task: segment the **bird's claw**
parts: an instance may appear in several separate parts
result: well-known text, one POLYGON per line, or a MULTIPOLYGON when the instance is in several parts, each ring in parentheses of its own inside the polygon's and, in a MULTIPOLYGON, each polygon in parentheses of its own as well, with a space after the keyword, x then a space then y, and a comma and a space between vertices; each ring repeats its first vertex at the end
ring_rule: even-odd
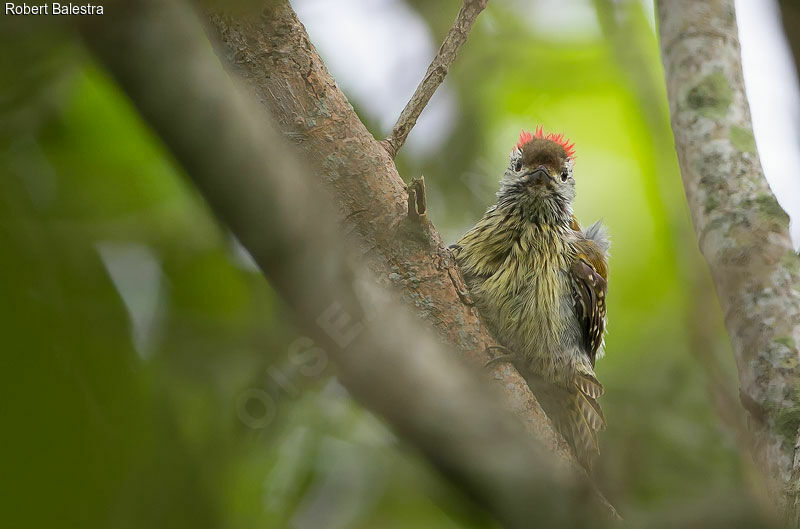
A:
POLYGON ((484 366, 486 368, 492 367, 501 363, 512 363, 517 359, 517 355, 505 347, 498 345, 494 345, 486 348, 486 352, 490 357, 495 350, 504 353, 490 359, 484 366))

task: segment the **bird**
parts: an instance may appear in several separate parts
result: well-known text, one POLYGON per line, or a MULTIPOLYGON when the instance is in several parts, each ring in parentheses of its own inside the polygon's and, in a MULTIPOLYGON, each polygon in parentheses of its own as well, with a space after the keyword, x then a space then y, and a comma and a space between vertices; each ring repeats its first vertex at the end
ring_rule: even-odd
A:
POLYGON ((606 307, 610 242, 607 228, 599 220, 583 231, 573 212, 575 194, 575 145, 562 134, 545 133, 540 125, 532 133, 523 130, 510 155, 509 164, 501 180, 496 202, 451 248, 477 310, 498 343, 502 353, 489 363, 510 361, 525 379, 554 425, 571 447, 579 463, 589 472, 599 450, 597 432, 605 428, 607 422, 597 399, 605 392, 595 373, 595 361, 604 355, 604 340, 607 318, 606 307))

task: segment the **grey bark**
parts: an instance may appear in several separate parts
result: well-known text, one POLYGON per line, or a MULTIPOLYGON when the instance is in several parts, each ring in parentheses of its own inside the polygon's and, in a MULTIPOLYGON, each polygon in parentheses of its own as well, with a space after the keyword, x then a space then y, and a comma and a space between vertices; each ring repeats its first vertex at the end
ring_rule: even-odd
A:
POLYGON ((721 304, 739 372, 741 401, 750 414, 751 452, 768 483, 771 498, 798 524, 798 479, 800 475, 800 350, 800 262, 792 249, 786 213, 780 208, 765 180, 755 146, 742 76, 740 53, 733 0, 662 0, 657 4, 662 56, 667 84, 673 132, 686 194, 700 248, 708 263, 721 304))

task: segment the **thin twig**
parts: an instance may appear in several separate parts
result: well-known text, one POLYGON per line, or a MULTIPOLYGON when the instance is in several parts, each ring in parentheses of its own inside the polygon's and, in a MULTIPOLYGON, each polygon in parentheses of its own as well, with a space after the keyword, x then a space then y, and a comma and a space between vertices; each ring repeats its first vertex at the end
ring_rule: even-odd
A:
POLYGON ((418 87, 400 115, 389 136, 380 142, 390 155, 394 158, 399 150, 403 145, 424 109, 437 89, 443 82, 462 45, 464 44, 477 17, 486 7, 488 0, 465 0, 451 28, 418 87))

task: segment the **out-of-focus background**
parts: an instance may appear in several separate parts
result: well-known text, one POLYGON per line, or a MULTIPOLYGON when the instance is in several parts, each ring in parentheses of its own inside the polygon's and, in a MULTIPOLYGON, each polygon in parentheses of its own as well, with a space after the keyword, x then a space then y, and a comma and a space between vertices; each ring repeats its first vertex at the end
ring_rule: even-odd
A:
MULTIPOLYGON (((62 28, 42 21, 19 23, 0 16, 0 212, 0 419, 0 512, 7 527, 289 527, 293 528, 494 527, 416 454, 346 394, 322 352, 312 367, 302 357, 311 343, 287 316, 287 311, 238 244, 215 221, 182 172, 115 85, 62 28)), ((403 177, 426 176, 430 216, 451 243, 490 206, 509 153, 522 127, 566 133, 577 144, 578 218, 585 224, 603 217, 613 236, 606 358, 598 363, 598 375, 608 390, 602 401, 610 426, 602 435, 596 481, 609 498, 628 518, 713 494, 721 498, 749 487, 751 470, 737 448, 736 377, 718 307, 692 232, 672 142, 651 3, 577 0, 493 0, 397 161, 403 177)), ((363 120, 377 136, 387 132, 416 85, 459 8, 458 0, 293 0, 293 4, 327 64, 363 120)), ((737 2, 747 82, 763 163, 780 203, 793 215, 795 240, 800 241, 800 162, 797 87, 775 5, 770 0, 737 2)))

